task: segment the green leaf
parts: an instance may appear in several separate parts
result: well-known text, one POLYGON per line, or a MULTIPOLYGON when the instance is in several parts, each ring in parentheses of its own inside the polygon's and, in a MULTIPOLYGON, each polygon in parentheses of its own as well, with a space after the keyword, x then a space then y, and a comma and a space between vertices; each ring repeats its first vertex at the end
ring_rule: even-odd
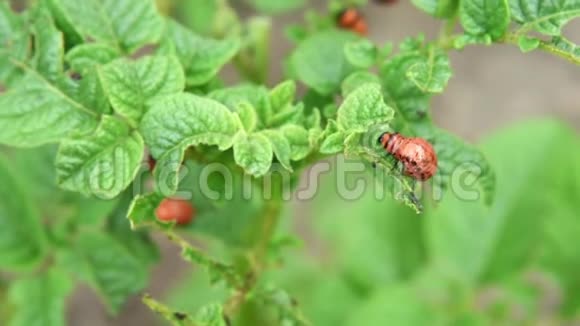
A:
POLYGON ((73 284, 65 274, 55 269, 52 269, 47 272, 33 278, 25 278, 17 280, 10 289, 10 299, 16 307, 16 311, 10 324, 12 326, 62 326, 66 325, 66 300, 73 288, 73 284))
POLYGON ((162 17, 157 13, 154 1, 150 0, 90 0, 81 2, 73 0, 55 0, 55 3, 63 9, 66 16, 74 27, 86 38, 90 37, 98 42, 107 43, 122 51, 130 53, 149 43, 153 43, 159 40, 162 34, 164 25, 162 17))
POLYGON ((9 170, 3 159, 0 162, 0 195, 3 199, 0 202, 0 234, 0 265, 2 269, 19 269, 32 268, 43 258, 45 251, 45 236, 41 224, 41 218, 38 213, 34 208, 32 198, 28 198, 22 184, 16 178, 12 170, 9 170))
POLYGON ((453 17, 457 10, 459 2, 459 0, 412 0, 412 2, 415 6, 432 15, 439 18, 449 18, 453 17))
POLYGON ((306 0, 281 0, 277 1, 263 0, 249 0, 255 8, 257 10, 266 14, 277 14, 282 13, 288 11, 295 10, 305 5, 306 0))
POLYGON ((63 252, 59 258, 62 265, 82 280, 87 282, 100 294, 112 313, 118 313, 128 297, 142 290, 147 284, 148 272, 139 261, 124 247, 107 234, 94 232, 85 232, 67 252, 63 252))
POLYGON ((422 300, 413 288, 406 284, 390 287, 377 291, 368 301, 353 312, 346 324, 348 326, 354 326, 359 324, 361 320, 365 320, 365 325, 372 326, 377 326, 389 324, 394 324, 403 326, 424 325, 432 323, 436 314, 430 310, 426 302, 422 300))
POLYGON ((312 35, 300 43, 290 57, 290 65, 292 70, 297 78, 309 87, 324 95, 330 94, 338 90, 343 79, 355 69, 348 62, 344 53, 344 47, 347 43, 356 39, 356 36, 350 33, 333 30, 327 30, 312 35))
POLYGON ((48 9, 43 5, 34 8, 31 14, 32 26, 32 30, 35 36, 34 41, 35 54, 33 60, 33 65, 36 69, 36 71, 50 81, 55 82, 63 74, 63 52, 64 44, 62 34, 56 27, 48 9))
POLYGON ((258 177, 266 174, 269 170, 271 166, 273 157, 273 151, 272 146, 268 138, 261 134, 251 134, 247 136, 238 138, 233 147, 234 151, 234 158, 236 163, 243 168, 247 173, 258 177))
POLYGON ((203 324, 211 326, 227 326, 228 322, 224 319, 225 313, 223 307, 221 304, 214 303, 206 305, 199 310, 195 317, 196 321, 203 324))
POLYGON ((293 80, 289 80, 279 84, 270 91, 269 96, 271 107, 274 113, 279 112, 286 108, 287 106, 291 105, 294 100, 296 93, 296 84, 293 80))
POLYGON ((141 227, 155 225, 157 221, 155 215, 155 211, 161 202, 165 198, 157 193, 150 193, 152 194, 140 195, 134 197, 128 210, 127 217, 130 221, 131 227, 134 230, 141 227))
POLYGON ((518 40, 518 44, 521 51, 525 53, 532 51, 539 47, 540 43, 540 39, 525 36, 521 36, 518 40))
POLYGON ((202 144, 218 146, 220 150, 224 151, 233 145, 234 137, 239 131, 241 127, 239 120, 225 106, 213 100, 189 94, 179 94, 157 101, 144 116, 141 122, 140 128, 146 143, 154 158, 158 160, 157 167, 154 171, 156 178, 166 178, 158 181, 164 185, 168 182, 168 196, 176 189, 178 177, 177 172, 183 159, 184 151, 190 146, 202 144))
POLYGON ((338 109, 337 118, 339 129, 348 132, 366 132, 370 126, 388 122, 394 118, 394 110, 384 103, 380 85, 376 84, 364 84, 350 94, 344 101, 338 109))
POLYGON ((292 155, 292 149, 289 141, 280 130, 264 130, 262 132, 270 142, 273 150, 274 154, 279 162, 283 167, 289 171, 293 170, 290 162, 292 155))
POLYGON ((564 25, 574 18, 580 16, 580 1, 576 0, 561 0, 557 1, 541 0, 521 1, 523 0, 509 0, 509 4, 511 9, 511 18, 517 23, 522 25, 520 29, 522 31, 534 30, 547 35, 556 36, 560 36, 564 25))
POLYGON ((164 37, 159 49, 160 53, 165 54, 176 55, 180 61, 185 70, 186 80, 188 86, 197 86, 205 84, 215 77, 221 68, 234 57, 240 47, 240 40, 233 38, 222 40, 216 40, 204 38, 196 34, 179 24, 173 21, 168 21, 167 33, 164 37))
POLYGON ((101 68, 100 75, 103 86, 115 111, 134 122, 138 122, 142 116, 146 111, 148 104, 156 97, 175 94, 181 92, 185 87, 185 78, 184 73, 178 59, 174 57, 158 56, 148 56, 133 62, 126 59, 119 59, 112 62, 101 68))
POLYGON ((73 70, 82 74, 88 70, 90 70, 96 66, 106 64, 121 56, 119 50, 109 45, 101 43, 87 43, 76 46, 66 53, 65 60, 70 64, 73 70))
POLYGON ((0 2, 0 80, 5 86, 9 86, 17 79, 21 76, 21 71, 16 67, 10 63, 11 59, 21 62, 24 62, 28 58, 30 45, 28 26, 24 24, 23 15, 18 15, 11 10, 8 2, 0 2))
POLYGON ((507 30, 510 20, 510 15, 509 11, 508 0, 462 0, 460 3, 460 17, 461 23, 467 33, 475 36, 489 35, 494 41, 503 36, 507 30))
POLYGON ((252 105, 246 102, 241 102, 236 108, 235 113, 236 111, 246 131, 249 132, 253 131, 256 127, 258 123, 258 119, 257 115, 256 110, 252 105))
MULTIPOLYGON (((232 111, 236 113, 239 109, 239 104, 245 102, 250 103, 257 113, 257 128, 261 129, 267 126, 273 114, 268 91, 263 87, 250 84, 243 84, 228 88, 219 89, 210 93, 208 97, 222 103, 232 111)), ((243 115, 239 112, 238 113, 241 117, 243 115)))
POLYGON ((449 58, 443 50, 439 50, 431 46, 424 61, 411 65, 407 71, 407 77, 416 84, 418 88, 427 93, 442 93, 446 87, 448 82, 452 75, 449 58))
POLYGON ((322 143, 320 147, 320 152, 324 154, 333 154, 338 153, 344 151, 344 144, 346 136, 343 132, 339 131, 334 133, 327 136, 322 143))
POLYGON ((347 43, 344 48, 345 56, 349 63, 356 67, 363 68, 369 68, 374 65, 377 61, 378 55, 378 50, 372 42, 366 39, 356 41, 347 43))
POLYGON ((49 81, 36 72, 18 63, 17 65, 24 69, 28 75, 17 84, 19 85, 0 96, 0 142, 11 146, 32 147, 47 143, 57 142, 75 130, 87 131, 95 127, 97 122, 93 111, 61 90, 51 85, 49 81))
POLYGON ((310 141, 309 133, 304 127, 292 124, 288 124, 283 126, 281 130, 284 136, 288 141, 290 145, 291 153, 291 160, 298 161, 303 159, 312 151, 312 147, 310 141))
POLYGON ((363 71, 359 71, 353 73, 346 78, 343 82, 341 87, 342 89, 342 93, 343 97, 346 97, 352 92, 364 84, 369 83, 380 83, 379 79, 376 75, 369 72, 363 71))
POLYGON ((100 125, 92 135, 72 137, 64 141, 59 149, 56 161, 58 184, 65 189, 80 192, 88 195, 92 194, 107 199, 114 198, 133 181, 140 166, 144 150, 143 140, 138 132, 130 130, 129 126, 113 117, 104 116, 100 125))
POLYGON ((542 234, 547 216, 557 216, 549 195, 562 189, 562 184, 570 184, 569 177, 570 139, 574 139, 573 132, 559 123, 548 121, 530 121, 500 132, 486 141, 483 146, 483 150, 497 174, 497 188, 496 199, 491 207, 486 207, 476 200, 478 193, 470 186, 473 180, 465 179, 462 171, 458 171, 452 188, 456 196, 447 196, 428 220, 427 235, 431 256, 435 264, 442 272, 456 280, 472 283, 481 282, 491 282, 519 272, 537 257, 540 250, 542 234), (536 188, 536 184, 542 184, 541 189, 536 188))
POLYGON ((149 233, 141 230, 133 230, 131 227, 131 221, 127 218, 133 199, 133 191, 127 191, 123 194, 120 202, 112 213, 108 217, 105 227, 106 232, 112 236, 115 240, 126 248, 132 256, 137 258, 144 268, 149 268, 159 261, 160 255, 159 250, 149 233))
MULTIPOLYGON (((427 116, 429 105, 431 95, 424 92, 413 82, 407 77, 407 73, 412 66, 425 62, 424 57, 418 53, 402 53, 393 58, 381 67, 380 75, 384 92, 385 99, 397 112, 396 121, 404 120, 406 122, 418 122, 422 120, 427 116)), ((407 126, 396 126, 399 128, 407 126)))
POLYGON ((240 29, 240 22, 236 12, 230 5, 227 0, 184 0, 176 3, 172 3, 173 7, 172 15, 178 16, 178 20, 197 33, 207 36, 221 37, 234 34, 239 33, 240 29))
POLYGON ((467 144, 460 139, 440 129, 434 129, 422 134, 420 131, 418 135, 423 137, 433 144, 438 160, 438 169, 433 181, 436 186, 441 187, 438 191, 442 191, 450 187, 453 189, 454 185, 453 182, 457 182, 456 178, 460 175, 462 178, 466 179, 470 176, 476 179, 476 183, 482 192, 482 199, 487 205, 491 205, 494 199, 496 188, 496 176, 490 164, 484 155, 476 148, 467 144))
POLYGON ((549 50, 560 54, 565 57, 569 57, 576 62, 580 62, 580 46, 573 43, 567 39, 563 37, 554 37, 548 42, 544 42, 546 41, 540 43, 540 47, 545 48, 549 50))

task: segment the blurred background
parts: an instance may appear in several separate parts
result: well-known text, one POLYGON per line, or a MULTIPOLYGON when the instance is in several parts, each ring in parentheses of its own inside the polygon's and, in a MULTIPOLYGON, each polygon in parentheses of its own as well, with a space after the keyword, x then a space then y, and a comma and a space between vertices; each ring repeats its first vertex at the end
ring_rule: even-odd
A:
MULTIPOLYGON (((389 201, 378 202, 369 196, 354 202, 342 202, 333 190, 332 174, 323 177, 320 194, 312 201, 291 203, 279 233, 297 233, 304 246, 289 249, 284 255, 284 267, 270 272, 268 280, 288 290, 315 325, 426 325, 437 322, 443 325, 515 324, 544 325, 580 324, 580 203, 580 148, 577 135, 580 128, 580 69, 564 60, 539 51, 523 55, 516 46, 498 45, 493 47, 475 46, 450 54, 454 74, 446 91, 433 99, 432 112, 438 125, 473 143, 479 143, 498 174, 498 189, 493 207, 487 209, 476 203, 459 202, 450 196, 437 207, 420 216, 399 204, 389 201)), ((203 302, 224 298, 223 288, 209 288, 204 273, 197 273, 180 259, 177 247, 158 237, 162 260, 154 271, 149 293, 186 311, 195 311, 203 302)), ((369 38, 379 43, 389 40, 396 44, 404 38, 423 32, 428 39, 436 37, 441 23, 416 9, 409 1, 401 1, 394 5, 370 4, 362 9, 369 25, 369 38)), ((91 291, 80 287, 69 301, 68 316, 70 325, 106 326, 162 324, 137 297, 133 298, 118 317, 110 317, 91 291)), ((276 16, 273 20, 270 86, 282 80, 283 59, 293 47, 284 35, 284 25, 303 21, 303 9, 276 16)), ((575 43, 580 43, 580 19, 567 25, 564 34, 575 43)), ((254 15, 253 8, 240 1, 232 1, 242 18, 254 15)), ((326 11, 326 1, 310 0, 310 8, 326 11)), ((224 78, 229 81, 237 80, 234 69, 225 69, 224 78)), ((159 1, 161 7, 167 6, 167 1, 159 1)))

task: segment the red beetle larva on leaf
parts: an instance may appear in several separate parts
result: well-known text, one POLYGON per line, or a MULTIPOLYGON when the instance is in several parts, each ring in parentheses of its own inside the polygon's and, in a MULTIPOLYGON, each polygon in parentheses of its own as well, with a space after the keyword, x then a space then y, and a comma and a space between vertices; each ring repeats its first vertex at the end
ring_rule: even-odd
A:
POLYGON ((162 222, 174 222, 179 225, 183 225, 187 224, 191 222, 195 214, 195 210, 193 206, 189 201, 180 199, 169 198, 165 198, 159 205, 155 211, 155 214, 158 220, 162 222))
POLYGON ((430 143, 421 138, 410 138, 402 136, 398 133, 391 133, 385 132, 379 137, 378 141, 387 152, 394 156, 397 160, 403 164, 403 170, 404 174, 413 178, 419 181, 425 181, 431 178, 436 173, 437 167, 437 157, 435 151, 430 143))

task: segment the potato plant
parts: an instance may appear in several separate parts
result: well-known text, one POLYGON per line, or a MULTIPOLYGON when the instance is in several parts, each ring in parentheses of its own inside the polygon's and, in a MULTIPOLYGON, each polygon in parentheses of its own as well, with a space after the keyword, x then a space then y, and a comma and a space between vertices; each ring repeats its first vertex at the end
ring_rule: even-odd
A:
MULTIPOLYGON (((525 222, 523 218, 508 218, 516 209, 533 215, 551 205, 539 200, 535 206, 519 199, 526 190, 525 180, 534 176, 555 187, 557 177, 541 174, 542 155, 553 150, 552 170, 578 168, 580 157, 567 157, 567 148, 579 148, 574 136, 549 123, 523 127, 491 141, 483 151, 433 124, 430 101, 445 89, 453 74, 448 52, 479 45, 519 47, 522 52, 543 51, 570 62, 570 70, 580 64, 580 48, 562 35, 563 26, 580 14, 580 0, 412 0, 418 9, 441 20, 441 35, 435 39, 412 35, 399 44, 375 44, 357 31, 338 24, 340 13, 367 5, 365 0, 330 1, 327 12, 306 11, 304 20, 286 27, 286 33, 295 46, 281 63, 270 60, 272 15, 306 6, 303 0, 247 1, 261 16, 243 18, 234 9, 240 3, 223 0, 154 1, 150 0, 36 0, 17 12, 8 2, 0 2, 0 141, 3 155, 0 164, 0 267, 1 271, 0 300, 8 303, 0 314, 8 325, 64 325, 66 300, 77 283, 87 284, 97 292, 111 314, 119 313, 129 296, 142 295, 143 302, 172 325, 335 325, 366 320, 369 325, 385 325, 389 320, 373 319, 384 309, 402 318, 396 325, 418 325, 476 319, 464 313, 466 299, 484 281, 520 267, 493 245, 483 248, 471 239, 480 235, 499 246, 510 233, 497 225, 511 220, 513 229, 525 222), (312 274, 324 282, 325 274, 302 268, 288 252, 297 239, 276 232, 285 221, 290 200, 300 185, 300 180, 316 163, 339 156, 365 164, 365 173, 393 198, 382 204, 365 197, 343 210, 357 216, 357 223, 333 223, 326 210, 334 211, 330 201, 317 201, 316 209, 325 228, 341 238, 333 242, 344 258, 345 275, 328 274, 333 293, 350 293, 337 298, 335 314, 319 316, 309 307, 316 305, 311 297, 294 298, 305 291, 299 277, 312 274), (221 288, 220 299, 194 305, 182 300, 178 306, 144 293, 160 253, 150 235, 166 235, 185 260, 204 269, 209 283, 195 286, 190 292, 210 291, 208 284, 221 288), (426 139, 434 146, 438 159, 437 173, 429 182, 420 183, 408 176, 376 140, 385 131, 426 139), (430 308, 416 302, 409 289, 431 281, 461 292, 441 304, 448 319, 434 319, 424 312, 430 308), (368 225, 375 225, 392 250, 384 265, 356 250, 348 231, 371 232, 368 225), (357 310, 346 320, 339 318, 358 300, 352 289, 366 295, 383 282, 409 279, 417 273, 421 275, 413 286, 402 286, 357 310), (523 151, 515 185, 501 179, 508 170, 498 158, 510 152, 499 144, 513 140, 523 151), (451 189, 458 174, 479 196, 467 203, 451 189), (238 83, 226 83, 219 72, 228 65, 240 74, 238 83), (284 76, 270 85, 270 65, 283 65, 284 76), (430 273, 438 264, 426 264, 427 241, 434 262, 447 262, 441 273, 430 273), (430 216, 426 241, 420 233, 421 216, 430 216), (372 273, 397 266, 388 281, 372 273), (537 150, 523 146, 526 135, 532 137, 537 150), (481 261, 469 255, 472 248, 481 261), (395 310, 405 304, 406 312, 395 310)), ((540 265, 557 274, 559 264, 578 262, 577 256, 553 249, 553 255, 543 255, 540 265)), ((572 229, 553 222, 549 240, 574 239, 573 218, 575 207, 562 214, 572 229)), ((533 235, 519 234, 523 239, 514 248, 516 257, 527 256, 533 235)), ((578 289, 579 279, 570 273, 560 278, 565 289, 578 289)), ((564 303, 562 311, 579 311, 573 300, 564 303)), ((377 254, 380 249, 376 241, 364 249, 377 254)), ((489 313, 491 323, 506 317, 489 313)))

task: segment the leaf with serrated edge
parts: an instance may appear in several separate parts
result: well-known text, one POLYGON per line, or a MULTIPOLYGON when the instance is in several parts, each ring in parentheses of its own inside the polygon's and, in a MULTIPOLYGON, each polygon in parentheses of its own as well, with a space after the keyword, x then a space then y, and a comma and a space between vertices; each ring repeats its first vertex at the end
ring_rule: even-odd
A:
POLYGON ((140 166, 144 150, 143 140, 138 132, 130 130, 129 126, 113 117, 105 116, 94 134, 85 136, 73 137, 64 141, 59 149, 56 161, 58 184, 65 189, 105 198, 114 198, 132 182, 140 166))
POLYGON ((137 123, 145 112, 148 102, 156 97, 175 94, 183 91, 185 84, 185 77, 180 63, 177 58, 170 56, 148 56, 135 61, 130 61, 126 59, 118 59, 104 66, 100 70, 100 77, 104 88, 115 111, 137 123))

